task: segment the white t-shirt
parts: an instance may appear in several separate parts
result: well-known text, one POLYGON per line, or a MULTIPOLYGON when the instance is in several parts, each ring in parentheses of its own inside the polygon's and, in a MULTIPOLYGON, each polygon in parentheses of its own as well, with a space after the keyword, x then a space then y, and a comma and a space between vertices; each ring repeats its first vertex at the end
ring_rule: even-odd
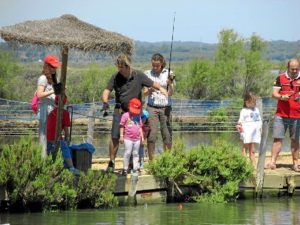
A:
MULTIPOLYGON (((167 97, 160 92, 159 90, 156 90, 151 93, 146 100, 147 104, 151 106, 156 106, 160 107, 169 106, 172 104, 171 100, 171 96, 167 97)), ((159 75, 158 75, 151 70, 148 70, 144 72, 150 79, 160 84, 160 86, 166 89, 167 87, 168 75, 168 71, 167 69, 163 69, 159 75)))
POLYGON ((254 107, 256 108, 243 108, 240 112, 240 116, 238 122, 241 123, 243 131, 241 134, 241 140, 242 140, 244 144, 251 143, 260 143, 261 139, 261 134, 262 122, 258 108, 254 107))

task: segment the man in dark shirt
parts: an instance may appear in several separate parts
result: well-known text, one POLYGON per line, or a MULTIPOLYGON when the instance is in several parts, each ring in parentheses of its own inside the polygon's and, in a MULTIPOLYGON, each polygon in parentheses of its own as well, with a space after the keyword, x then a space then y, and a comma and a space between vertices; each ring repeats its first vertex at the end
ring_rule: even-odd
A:
POLYGON ((121 54, 117 57, 116 61, 116 65, 119 70, 114 74, 113 74, 106 88, 103 92, 102 96, 103 106, 103 111, 109 108, 108 102, 110 93, 114 90, 115 92, 115 106, 113 116, 112 128, 111 133, 111 138, 109 146, 109 151, 110 161, 108 166, 107 171, 112 172, 114 169, 114 161, 118 150, 120 134, 119 129, 121 114, 128 111, 128 103, 131 98, 139 98, 141 101, 142 95, 142 91, 143 87, 151 87, 158 90, 167 97, 168 95, 167 90, 161 87, 159 83, 153 81, 149 78, 142 72, 134 69, 131 66, 131 60, 129 56, 121 54))

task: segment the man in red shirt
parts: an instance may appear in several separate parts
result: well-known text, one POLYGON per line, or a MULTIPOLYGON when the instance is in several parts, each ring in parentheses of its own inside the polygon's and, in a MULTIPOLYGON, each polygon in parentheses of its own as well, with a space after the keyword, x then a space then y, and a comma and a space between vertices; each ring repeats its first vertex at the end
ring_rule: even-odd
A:
POLYGON ((273 129, 273 141, 271 161, 268 168, 276 169, 276 160, 281 150, 282 142, 286 131, 288 127, 289 133, 291 140, 291 150, 293 165, 293 170, 296 172, 300 172, 298 165, 299 146, 300 126, 300 103, 299 99, 300 85, 299 62, 295 59, 290 59, 287 65, 287 71, 279 75, 274 82, 272 97, 278 100, 276 113, 275 113, 273 129))

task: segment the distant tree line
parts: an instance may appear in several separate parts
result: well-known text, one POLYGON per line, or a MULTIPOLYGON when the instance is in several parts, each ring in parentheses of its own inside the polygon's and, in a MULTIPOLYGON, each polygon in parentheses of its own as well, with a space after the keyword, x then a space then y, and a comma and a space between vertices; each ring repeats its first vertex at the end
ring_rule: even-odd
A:
MULTIPOLYGON (((175 42, 174 47, 172 69, 176 75, 176 86, 175 97, 181 98, 204 99, 216 99, 241 98, 246 91, 252 91, 260 96, 270 96, 273 80, 277 74, 271 73, 272 69, 284 70, 287 59, 299 57, 300 42, 286 42, 282 41, 272 42, 266 42, 260 37, 254 34, 249 38, 244 38, 231 29, 224 29, 219 34, 219 43, 214 45, 189 42, 175 42), (269 46, 273 46, 271 52, 269 46), (279 59, 274 61, 275 57, 279 59)), ((0 57, 0 82, 1 88, 0 97, 10 99, 25 101, 29 102, 36 88, 38 78, 42 69, 42 61, 37 59, 43 59, 46 54, 53 53, 60 55, 58 48, 43 48, 39 46, 27 51, 24 45, 11 47, 1 42, 0 57)), ((70 51, 69 56, 67 83, 67 92, 71 103, 77 103, 97 101, 101 101, 101 94, 109 78, 116 69, 110 56, 98 55, 96 60, 94 54, 81 53, 77 51, 70 51)), ((153 43, 137 42, 134 58, 134 67, 142 70, 151 68, 150 59, 153 53, 158 52, 169 58, 169 42, 153 43)))

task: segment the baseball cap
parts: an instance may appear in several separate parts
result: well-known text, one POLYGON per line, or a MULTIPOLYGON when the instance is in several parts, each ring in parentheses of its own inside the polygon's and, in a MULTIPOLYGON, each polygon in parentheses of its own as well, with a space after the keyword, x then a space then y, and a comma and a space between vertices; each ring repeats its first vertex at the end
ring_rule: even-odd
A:
POLYGON ((140 114, 141 112, 141 101, 137 98, 132 98, 129 102, 129 112, 130 112, 134 114, 140 114))
MULTIPOLYGON (((58 105, 59 97, 61 96, 57 95, 55 97, 55 105, 58 105)), ((64 106, 67 102, 67 96, 66 95, 64 97, 63 104, 64 106)))
POLYGON ((54 55, 49 55, 45 57, 44 62, 45 63, 50 65, 55 68, 61 67, 60 66, 59 59, 54 55))

